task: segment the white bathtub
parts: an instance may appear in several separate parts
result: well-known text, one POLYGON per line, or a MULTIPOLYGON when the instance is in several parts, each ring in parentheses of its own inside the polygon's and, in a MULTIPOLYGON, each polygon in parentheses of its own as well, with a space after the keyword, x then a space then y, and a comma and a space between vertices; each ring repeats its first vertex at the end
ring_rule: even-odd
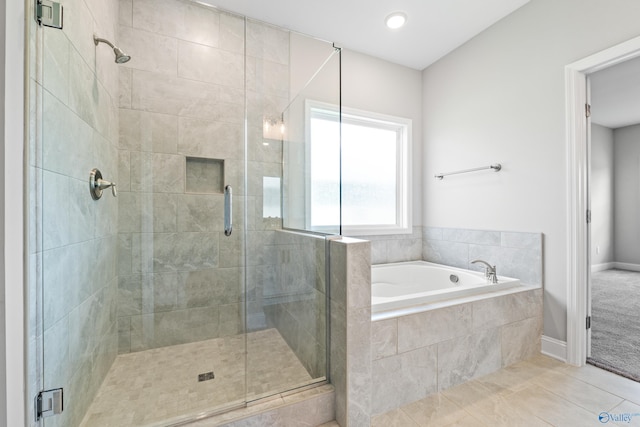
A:
POLYGON ((483 272, 472 271, 421 261, 372 265, 372 313, 404 308, 457 298, 465 297, 517 287, 521 282, 517 279, 498 276, 498 284, 488 283, 483 272))

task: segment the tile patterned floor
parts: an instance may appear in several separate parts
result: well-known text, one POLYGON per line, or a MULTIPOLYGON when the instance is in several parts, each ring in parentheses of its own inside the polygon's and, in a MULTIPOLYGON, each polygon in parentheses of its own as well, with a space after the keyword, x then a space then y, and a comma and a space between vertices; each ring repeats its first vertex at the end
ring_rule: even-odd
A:
POLYGON ((466 426, 558 426, 640 426, 640 384, 588 365, 580 368, 567 365, 550 358, 541 355, 529 360, 513 365, 491 374, 441 392, 373 418, 371 427, 466 426), (629 413, 630 421, 615 421, 614 417, 629 413))
MULTIPOLYGON (((243 336, 233 336, 127 354, 118 356, 87 413, 81 425, 89 427, 118 427, 150 425, 171 418, 241 403, 244 396, 245 382, 245 340, 243 336), (198 374, 214 371, 215 379, 198 383, 198 374)), ((248 334, 246 342, 247 350, 247 397, 251 400, 310 382, 310 376, 275 328, 248 334)))
MULTIPOLYGON (((372 418, 372 427, 465 426, 471 427, 488 426, 640 426, 640 384, 588 365, 580 368, 573 367, 541 355, 372 418), (613 419, 625 415, 629 416, 628 422, 613 419)), ((118 357, 96 400, 82 424, 91 427, 114 426, 140 426, 185 413, 211 408, 235 397, 231 390, 240 386, 233 373, 241 373, 244 341, 241 337, 231 337, 125 355, 118 357), (185 379, 223 363, 228 374, 217 368, 215 380, 199 383, 185 379), (100 408, 114 404, 118 407, 107 412, 100 408), (224 389, 228 393, 214 393, 212 389, 224 389), (164 375, 156 374, 160 366, 164 375)), ((258 396, 267 388, 275 389, 309 381, 309 377, 275 329, 250 334, 247 343, 255 369, 248 372, 249 378, 261 376, 265 381, 249 388, 251 396, 258 396)), ((335 421, 322 427, 340 427, 335 421)))

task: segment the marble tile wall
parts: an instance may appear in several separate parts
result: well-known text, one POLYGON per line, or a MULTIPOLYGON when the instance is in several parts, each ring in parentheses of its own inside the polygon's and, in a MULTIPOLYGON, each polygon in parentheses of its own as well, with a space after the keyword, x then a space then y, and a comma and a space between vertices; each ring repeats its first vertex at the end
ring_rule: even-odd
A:
POLYGON ((276 231, 274 249, 277 258, 274 279, 264 284, 261 297, 267 325, 277 329, 313 378, 318 378, 327 375, 326 364, 327 347, 326 342, 327 321, 325 264, 326 254, 326 241, 324 237, 286 231, 276 231))
POLYGON ((374 374, 371 355, 371 281, 370 242, 345 237, 330 241, 330 311, 331 315, 330 366, 330 378, 336 392, 336 419, 341 426, 362 426, 370 424, 370 417, 373 410, 372 393, 372 378, 374 374))
MULTIPOLYGON (((51 419, 46 425, 77 426, 116 356, 117 342, 116 313, 117 291, 116 253, 117 244, 118 201, 109 194, 95 202, 89 194, 87 182, 90 169, 98 167, 106 179, 118 182, 118 67, 114 62, 113 51, 106 46, 94 46, 93 33, 117 43, 118 0, 95 1, 64 1, 65 23, 63 31, 39 26, 29 19, 30 65, 29 76, 30 106, 29 153, 30 195, 29 276, 28 399, 32 399, 40 389, 64 388, 66 410, 59 416, 51 419), (45 361, 39 357, 44 346, 45 361)), ((32 411, 27 411, 29 425, 36 425, 32 411)))
POLYGON ((371 322, 371 340, 372 370, 376 373, 372 377, 372 414, 377 415, 472 379, 495 371, 538 354, 540 350, 542 327, 542 289, 533 289, 504 295, 401 317, 371 322))
MULTIPOLYGON (((336 388, 336 419, 343 425, 367 425, 362 415, 374 416, 525 359, 539 353, 542 329, 542 288, 530 288, 524 292, 510 293, 406 316, 371 322, 369 327, 356 320, 360 311, 370 309, 362 307, 342 309, 348 288, 358 301, 357 295, 362 291, 363 302, 365 289, 356 285, 341 286, 346 265, 358 271, 358 267, 348 263, 348 254, 345 248, 338 245, 331 253, 332 278, 331 287, 331 379, 336 388), (371 356, 371 364, 349 365, 348 360, 355 349, 371 356), (352 405, 351 396, 361 397, 368 391, 369 399, 365 405, 352 405), (369 347, 356 337, 370 337, 369 347), (370 376, 354 376, 366 370, 370 376), (369 412, 355 410, 367 407, 369 412), (347 325, 345 329, 335 325, 347 325), (341 375, 348 371, 346 378, 341 375)), ((411 235, 363 236, 371 241, 370 259, 372 263, 400 262, 421 259, 466 268, 470 260, 480 257, 498 265, 498 273, 520 278, 525 283, 542 286, 542 235, 537 233, 520 233, 416 227, 411 235)))
POLYGON ((543 235, 539 233, 534 233, 476 230, 426 227, 423 229, 422 260, 468 269, 483 271, 483 266, 469 263, 475 259, 482 259, 497 267, 498 274, 519 279, 522 283, 541 287, 543 283, 542 252, 543 244, 543 235))
POLYGON ((118 240, 118 318, 119 352, 124 353, 236 334, 244 331, 245 298, 252 330, 266 326, 261 305, 262 287, 273 283, 276 258, 273 252, 275 231, 281 224, 262 218, 262 176, 280 176, 281 145, 274 141, 264 146, 262 136, 262 116, 283 110, 288 98, 289 32, 193 3, 179 0, 121 0, 119 18, 120 44, 133 58, 120 68, 119 118, 120 122, 118 161, 120 173, 120 192, 118 240), (187 180, 200 173, 186 157, 213 160, 223 174, 222 182, 210 188, 187 186, 187 180), (233 187, 234 233, 228 237, 223 234, 223 187, 228 184, 233 187), (246 104, 248 121, 247 174, 244 178, 245 140, 244 127, 246 104), (248 285, 244 291, 244 263, 247 267, 248 285), (240 231, 246 225, 246 241, 240 231))
POLYGON ((376 235, 358 236, 358 238, 371 241, 371 264, 377 264, 421 260, 423 249, 423 227, 413 227, 412 233, 405 234, 383 235, 376 235))
POLYGON ((473 270, 483 270, 481 266, 469 263, 475 259, 480 258, 496 265, 499 274, 520 279, 523 283, 533 285, 542 285, 542 249, 543 237, 541 233, 531 233, 426 227, 414 227, 411 234, 359 236, 357 237, 371 241, 371 252, 372 264, 378 264, 419 260, 423 260, 473 270))

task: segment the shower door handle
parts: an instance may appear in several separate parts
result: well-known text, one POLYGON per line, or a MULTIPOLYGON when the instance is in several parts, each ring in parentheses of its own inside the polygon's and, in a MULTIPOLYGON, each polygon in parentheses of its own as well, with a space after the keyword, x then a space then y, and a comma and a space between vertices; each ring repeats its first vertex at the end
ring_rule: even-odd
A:
POLYGON ((225 236, 231 236, 233 228, 232 221, 232 188, 230 185, 226 185, 224 189, 224 232, 225 236))

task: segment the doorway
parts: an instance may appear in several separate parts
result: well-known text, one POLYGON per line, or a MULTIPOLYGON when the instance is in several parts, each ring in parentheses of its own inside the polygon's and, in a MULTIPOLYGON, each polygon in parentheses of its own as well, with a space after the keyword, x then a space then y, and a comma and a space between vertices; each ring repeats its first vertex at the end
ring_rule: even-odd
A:
POLYGON ((591 204, 590 200, 591 190, 589 183, 590 175, 590 154, 589 133, 591 129, 588 118, 589 91, 588 78, 598 72, 636 58, 640 56, 640 38, 635 38, 569 65, 565 68, 566 86, 568 162, 567 188, 568 194, 568 226, 567 230, 568 266, 567 319, 568 323, 567 338, 567 362, 579 366, 586 362, 591 348, 589 322, 591 295, 590 296, 591 259, 594 255, 591 251, 590 237, 591 204))
POLYGON ((640 299, 635 298, 640 293, 640 227, 637 222, 640 200, 637 196, 640 192, 640 95, 640 58, 634 58, 588 75, 588 91, 590 95, 589 139, 590 143, 589 168, 589 196, 591 215, 589 229, 590 285, 587 302, 590 309, 590 338, 587 342, 587 363, 635 380, 640 381, 640 319, 639 315, 640 299))

